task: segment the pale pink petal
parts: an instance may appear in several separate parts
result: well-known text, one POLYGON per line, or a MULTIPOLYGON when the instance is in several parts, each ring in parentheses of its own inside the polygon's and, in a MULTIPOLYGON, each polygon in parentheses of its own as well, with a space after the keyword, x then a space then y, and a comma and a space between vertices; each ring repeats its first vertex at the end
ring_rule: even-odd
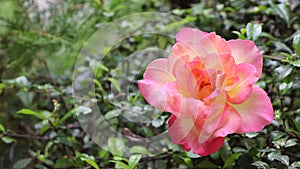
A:
POLYGON ((144 79, 138 81, 138 87, 141 94, 147 102, 156 108, 160 110, 164 110, 166 106, 167 102, 167 96, 165 92, 162 88, 162 85, 160 85, 153 81, 144 79))
POLYGON ((187 97, 181 94, 181 95, 175 92, 178 92, 175 90, 170 90, 167 94, 169 102, 166 106, 166 111, 170 112, 175 115, 179 118, 187 118, 191 117, 196 118, 205 119, 207 116, 208 111, 210 107, 203 102, 197 99, 187 97), (169 94, 171 93, 170 91, 174 91, 172 92, 176 94, 169 94))
POLYGON ((194 58, 196 57, 196 53, 191 50, 189 46, 180 43, 176 43, 172 48, 172 52, 168 57, 168 71, 174 75, 175 75, 178 70, 178 68, 190 61, 194 58))
POLYGON ((197 78, 196 80, 192 72, 192 71, 189 67, 185 65, 181 65, 181 66, 177 68, 177 71, 175 75, 176 81, 181 90, 182 93, 187 97, 198 98, 199 96, 199 91, 197 85, 197 78))
POLYGON ((227 42, 230 48, 235 61, 237 65, 243 63, 247 63, 251 64, 255 67, 258 74, 260 76, 262 72, 262 63, 263 61, 261 52, 259 50, 253 42, 249 40, 231 40, 227 42))
POLYGON ((190 43, 188 42, 196 43, 200 41, 207 33, 205 32, 203 32, 197 29, 189 28, 184 28, 178 33, 177 33, 176 37, 176 41, 180 43, 190 43))
POLYGON ((233 58, 230 54, 231 53, 224 53, 222 54, 209 54, 203 59, 204 63, 204 67, 207 69, 212 69, 222 71, 226 74, 226 78, 232 78, 236 76, 237 70, 235 62, 233 58))
POLYGON ((237 74, 239 78, 239 82, 235 84, 235 86, 228 91, 227 94, 227 101, 231 102, 229 103, 239 104, 243 102, 248 98, 252 91, 252 87, 254 83, 255 84, 259 78, 259 76, 257 72, 256 73, 256 69, 253 65, 245 63, 244 63, 237 65, 237 70, 238 74, 237 74))
POLYGON ((164 110, 167 102, 167 97, 166 92, 167 91, 163 90, 163 86, 167 84, 169 82, 174 81, 174 79, 171 74, 167 71, 167 59, 156 59, 148 65, 145 71, 143 80, 139 80, 138 83, 139 90, 147 102, 153 106, 161 110, 164 110))
MULTIPOLYGON (((226 40, 215 34, 217 33, 213 32, 210 32, 212 33, 208 33, 198 42, 197 46, 199 46, 202 48, 200 49, 205 49, 208 54, 216 53, 221 54, 230 54, 231 52, 231 51, 228 44, 226 40)), ((197 51, 197 50, 193 48, 193 50, 197 51)))
POLYGON ((165 104, 164 111, 170 112, 171 113, 177 115, 179 114, 179 110, 181 109, 182 99, 183 98, 182 93, 181 93, 179 88, 176 82, 168 82, 167 84, 163 86, 162 91, 162 93, 165 93, 166 95, 167 102, 165 104))
POLYGON ((223 113, 222 118, 219 123, 218 128, 214 133, 214 137, 224 137, 235 132, 240 127, 241 123, 241 118, 237 111, 233 108, 228 105, 227 104, 223 113))
POLYGON ((189 147, 191 146, 191 142, 193 142, 197 141, 197 138, 199 134, 199 132, 195 126, 195 121, 193 117, 182 118, 178 118, 174 115, 172 115, 169 120, 168 123, 169 127, 168 128, 169 136, 170 134, 173 143, 176 144, 182 144, 186 142, 189 147))
POLYGON ((173 81, 175 80, 173 76, 168 72, 167 61, 168 63, 167 59, 160 58, 151 62, 147 67, 143 76, 145 80, 151 80, 158 84, 162 85, 168 82, 173 81))
POLYGON ((246 101, 240 104, 231 104, 231 105, 239 114, 241 118, 241 125, 237 132, 238 133, 252 132, 256 132, 261 130, 267 125, 271 123, 273 119, 274 113, 271 101, 270 100, 265 91, 257 86, 254 86, 251 94, 246 101))
POLYGON ((199 130, 203 124, 204 120, 198 119, 196 121, 192 118, 176 118, 176 116, 172 115, 169 120, 168 123, 169 126, 168 131, 173 143, 181 145, 184 150, 188 151, 192 149, 194 153, 198 154, 201 156, 205 156, 211 154, 215 152, 220 148, 222 147, 224 141, 224 137, 217 137, 211 138, 202 143, 198 142, 199 132, 199 130))
POLYGON ((222 121, 222 115, 224 111, 225 105, 220 105, 212 103, 211 102, 210 107, 207 113, 207 118, 204 123, 199 135, 198 140, 199 143, 203 143, 210 139, 213 135, 216 129, 217 129, 219 125, 222 121))

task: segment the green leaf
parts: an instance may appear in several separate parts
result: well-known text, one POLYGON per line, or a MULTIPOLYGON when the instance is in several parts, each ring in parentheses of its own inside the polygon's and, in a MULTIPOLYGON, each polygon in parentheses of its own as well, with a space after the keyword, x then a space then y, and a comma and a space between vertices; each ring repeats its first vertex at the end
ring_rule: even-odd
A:
POLYGON ((284 146, 288 138, 289 137, 283 137, 285 138, 281 138, 277 140, 273 141, 272 142, 277 149, 279 149, 284 146))
POLYGON ((188 167, 192 168, 193 167, 193 163, 191 159, 189 158, 184 158, 184 161, 188 167))
POLYGON ((219 152, 218 150, 220 156, 224 162, 224 163, 231 157, 232 157, 233 154, 232 153, 231 148, 227 141, 225 140, 223 145, 219 150, 219 152))
POLYGON ((94 161, 89 159, 81 158, 81 160, 86 162, 90 165, 96 169, 100 169, 99 168, 98 164, 94 161))
POLYGON ((291 54, 294 52, 290 49, 291 48, 284 43, 279 41, 274 41, 276 40, 270 42, 275 46, 275 50, 278 51, 285 51, 289 53, 290 54, 291 54))
POLYGON ((128 165, 123 162, 119 161, 111 160, 108 162, 112 162, 115 163, 115 168, 118 169, 131 169, 128 165))
POLYGON ((280 158, 280 162, 285 165, 288 166, 289 164, 289 157, 286 155, 282 155, 280 158))
POLYGON ((5 128, 0 122, 0 130, 1 132, 5 132, 5 128))
POLYGON ((21 87, 29 87, 31 84, 25 76, 19 76, 21 77, 17 77, 14 81, 15 84, 21 87))
POLYGON ((39 113, 36 112, 29 109, 22 109, 18 111, 17 114, 30 115, 34 116, 40 119, 45 120, 46 118, 43 114, 39 113))
POLYGON ((276 72, 278 75, 278 80, 282 80, 291 74, 292 70, 293 70, 292 66, 288 65, 282 65, 278 67, 273 71, 276 72))
POLYGON ((115 156, 112 158, 116 161, 125 161, 127 164, 129 161, 130 160, 124 157, 119 156, 115 156))
POLYGON ((248 23, 246 27, 246 34, 248 38, 249 39, 254 41, 257 40, 257 39, 260 35, 262 32, 262 28, 261 24, 252 23, 248 23))
POLYGON ((123 140, 123 139, 112 137, 111 136, 108 140, 108 147, 110 152, 115 155, 122 156, 124 154, 125 150, 125 144, 123 140))
POLYGON ((152 120, 152 122, 151 123, 153 127, 157 128, 163 125, 165 121, 164 119, 159 118, 157 119, 152 120))
POLYGON ((286 136, 286 133, 276 130, 271 132, 271 136, 272 140, 277 140, 283 137, 284 136, 286 136))
POLYGON ((300 67, 300 60, 290 61, 289 59, 287 62, 291 64, 296 67, 300 67))
POLYGON ((289 157, 285 155, 281 155, 281 153, 278 149, 278 151, 272 152, 268 154, 268 159, 271 161, 277 160, 281 162, 283 164, 287 166, 289 165, 289 157))
POLYGON ((26 167, 27 167, 27 166, 32 160, 32 158, 27 158, 19 160, 13 165, 13 169, 22 169, 26 167))
POLYGON ((261 161, 257 161, 251 164, 252 165, 253 165, 260 169, 269 169, 269 165, 266 163, 261 161))
POLYGON ((20 91, 16 94, 24 105, 29 107, 30 106, 32 105, 35 94, 34 92, 28 92, 20 91))
POLYGON ((290 27, 290 15, 288 7, 283 3, 275 5, 274 3, 270 2, 270 6, 271 5, 273 11, 281 18, 287 23, 288 27, 290 27))
POLYGON ((12 138, 7 136, 3 136, 2 138, 1 136, 2 141, 6 143, 7 144, 9 144, 13 142, 16 142, 16 140, 12 138))
POLYGON ((298 132, 300 132, 300 117, 299 116, 294 119, 293 120, 294 125, 295 125, 298 132))
POLYGON ((103 94, 106 95, 106 93, 102 85, 97 79, 93 79, 94 82, 98 87, 103 94))
POLYGON ((187 152, 187 156, 191 158, 197 158, 202 157, 200 155, 193 153, 192 149, 191 151, 187 152))
POLYGON ((6 85, 1 83, 0 84, 0 94, 1 94, 6 85))
POLYGON ((71 159, 63 158, 59 158, 55 163, 54 167, 57 168, 66 168, 70 167, 74 165, 74 163, 71 159))
POLYGON ((143 155, 138 154, 136 155, 134 155, 130 156, 129 161, 129 163, 128 164, 130 169, 134 169, 140 160, 142 156, 143 155))
POLYGON ((86 106, 79 106, 75 108, 76 115, 80 115, 81 114, 86 115, 92 112, 92 109, 86 106))
POLYGON ((54 142, 50 141, 46 144, 45 148, 44 153, 45 151, 45 157, 48 157, 49 153, 49 150, 52 145, 54 145, 54 142))
POLYGON ((293 168, 300 168, 300 161, 299 161, 292 163, 291 166, 293 168))
POLYGON ((297 55, 300 57, 300 32, 298 33, 295 35, 294 34, 293 41, 293 46, 297 55))
POLYGON ((253 138, 257 136, 258 135, 260 134, 256 132, 248 132, 250 133, 246 133, 245 136, 249 138, 253 138))
POLYGON ((105 119, 109 120, 109 119, 119 116, 121 112, 121 110, 117 109, 113 110, 112 110, 106 113, 104 117, 105 117, 105 119))
POLYGON ((285 147, 291 147, 297 145, 297 139, 290 139, 287 141, 286 142, 284 146, 285 147))
POLYGON ((274 151, 276 152, 272 152, 268 154, 268 158, 270 161, 274 161, 276 158, 277 160, 280 159, 281 154, 280 151, 274 151))
POLYGON ((225 162, 225 163, 223 167, 223 168, 227 168, 232 166, 234 162, 238 159, 241 154, 239 153, 238 153, 231 155, 225 162))
POLYGON ((99 167, 97 163, 96 164, 94 156, 91 156, 83 153, 81 154, 77 154, 77 158, 78 156, 82 162, 83 161, 87 163, 91 166, 95 168, 95 169, 99 169, 99 167))
POLYGON ((108 79, 119 93, 121 93, 121 88, 117 80, 113 78, 108 78, 108 79))
POLYGON ((152 156, 152 154, 148 149, 143 146, 134 146, 130 148, 130 151, 132 154, 137 153, 145 154, 151 156, 152 156))
POLYGON ((73 109, 69 111, 60 119, 60 123, 62 123, 66 120, 73 116, 74 115, 76 111, 73 109))

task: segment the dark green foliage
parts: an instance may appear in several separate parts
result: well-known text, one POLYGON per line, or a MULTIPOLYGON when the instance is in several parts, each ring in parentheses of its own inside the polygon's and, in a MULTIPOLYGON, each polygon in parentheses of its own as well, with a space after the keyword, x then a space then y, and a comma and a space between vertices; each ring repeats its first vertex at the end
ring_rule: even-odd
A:
MULTIPOLYGON (((39 169, 50 168, 159 168, 243 168, 247 169, 258 168, 300 168, 300 72, 300 4, 297 0, 283 1, 263 1, 249 0, 213 1, 207 0, 186 2, 169 0, 110 0, 67 0, 52 4, 43 10, 39 10, 32 0, 2 0, 0 8, 0 144, 0 168, 35 168, 39 169), (92 110, 84 106, 75 108, 72 92, 72 75, 77 57, 90 36, 103 26, 123 16, 145 11, 150 12, 164 12, 175 15, 184 19, 183 23, 171 23, 170 27, 187 22, 194 24, 203 31, 213 31, 227 39, 237 38, 253 40, 264 54, 263 74, 258 84, 267 92, 271 99, 275 112, 274 122, 259 132, 228 136, 223 147, 216 153, 206 157, 201 157, 164 141, 165 147, 160 155, 154 154, 143 146, 134 146, 126 151, 124 139, 109 137, 108 148, 113 154, 105 151, 91 140, 90 136, 84 132, 76 116, 81 113, 88 113, 92 110), (121 157, 129 150, 133 155, 129 157, 121 157)), ((143 63, 127 63, 120 69, 116 68, 124 58, 139 50, 143 50, 150 46, 156 46, 162 49, 168 49, 175 41, 169 37, 151 35, 138 35, 125 39, 106 51, 106 55, 101 62, 91 59, 86 64, 95 66, 95 91, 94 95, 98 106, 111 127, 133 138, 150 137, 166 131, 169 114, 154 111, 152 120, 146 119, 150 122, 137 124, 127 119, 139 118, 135 111, 153 111, 138 92, 136 80, 141 79, 143 70, 131 77, 128 66, 139 66, 143 63), (129 97, 122 102, 112 98, 122 97, 122 88, 116 78, 119 74, 126 74, 128 79, 133 81, 129 89, 129 97), (117 94, 113 96, 109 95, 114 88, 117 94)))

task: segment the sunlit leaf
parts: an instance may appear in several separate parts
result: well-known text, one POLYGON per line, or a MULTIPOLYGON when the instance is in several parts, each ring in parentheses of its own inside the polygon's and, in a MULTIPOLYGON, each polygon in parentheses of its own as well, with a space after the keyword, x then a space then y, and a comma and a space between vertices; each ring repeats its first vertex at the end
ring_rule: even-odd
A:
POLYGON ((96 164, 94 156, 92 156, 85 154, 81 153, 83 154, 77 154, 77 155, 80 159, 81 160, 87 163, 91 166, 96 169, 99 169, 99 167, 97 163, 96 164))
POLYGON ((250 39, 254 41, 257 40, 257 39, 260 35, 262 32, 262 28, 261 24, 251 23, 253 22, 249 23, 248 23, 246 27, 246 34, 249 40, 250 39))
POLYGON ((29 115, 34 116, 40 119, 44 120, 47 118, 41 113, 39 113, 29 109, 22 109, 18 111, 17 114, 29 115))
POLYGON ((123 140, 124 139, 119 138, 111 137, 108 139, 108 145, 109 151, 113 154, 120 156, 122 156, 124 154, 125 150, 125 144, 123 140))
POLYGON ((1 139, 4 143, 9 144, 17 141, 13 138, 6 136, 2 136, 1 139))
POLYGON ((119 93, 121 93, 121 88, 117 80, 113 78, 108 78, 108 79, 119 93))
POLYGON ((300 58, 300 32, 298 33, 295 35, 294 34, 293 41, 293 46, 295 50, 295 51, 300 58))
POLYGON ((132 169, 134 169, 140 160, 142 156, 139 154, 135 155, 130 156, 128 166, 132 169))
POLYGON ((239 153, 237 153, 232 155, 225 161, 225 165, 224 163, 223 168, 227 168, 233 165, 234 162, 238 159, 241 154, 239 153))
POLYGON ((266 163, 261 161, 257 161, 251 164, 251 165, 255 166, 260 169, 269 169, 269 165, 266 163))
POLYGON ((152 154, 146 147, 142 146, 134 146, 130 148, 130 152, 133 154, 136 153, 145 154, 151 156, 152 154))
POLYGON ((115 117, 120 116, 118 115, 122 112, 118 109, 113 109, 115 110, 112 110, 106 113, 104 117, 106 118, 104 119, 108 119, 107 120, 115 117))
POLYGON ((0 130, 1 132, 5 132, 5 128, 0 122, 0 130))

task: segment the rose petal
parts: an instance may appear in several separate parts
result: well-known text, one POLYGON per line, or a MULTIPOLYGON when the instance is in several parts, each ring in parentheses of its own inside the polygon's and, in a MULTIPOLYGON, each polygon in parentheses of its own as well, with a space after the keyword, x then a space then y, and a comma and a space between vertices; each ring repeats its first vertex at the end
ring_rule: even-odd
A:
POLYGON ((183 28, 180 32, 176 34, 176 41, 180 43, 190 43, 188 42, 196 43, 200 41, 207 33, 205 32, 203 32, 197 29, 189 28, 183 28))
POLYGON ((236 76, 237 70, 235 62, 233 58, 229 53, 224 53, 226 54, 210 54, 205 57, 204 56, 203 62, 204 60, 204 67, 207 69, 211 69, 223 71, 226 75, 226 78, 232 78, 236 76))
POLYGON ((215 152, 221 148, 224 142, 224 137, 216 137, 218 138, 214 138, 205 142, 201 144, 200 144, 193 149, 193 151, 195 154, 199 154, 201 156, 207 156, 207 155, 215 153, 215 152))
POLYGON ((231 40, 227 42, 230 48, 235 61, 237 65, 241 63, 247 63, 251 64, 255 67, 258 74, 260 76, 262 72, 262 62, 263 62, 261 53, 254 43, 255 42, 253 42, 249 40, 231 40))
POLYGON ((239 82, 235 84, 235 86, 228 91, 227 94, 227 101, 231 102, 229 103, 239 104, 246 100, 248 98, 252 91, 252 87, 256 82, 259 78, 257 71, 256 73, 256 68, 252 65, 251 64, 243 63, 244 64, 239 64, 237 67, 238 76, 239 78, 239 82))
POLYGON ((151 62, 147 67, 144 74, 144 79, 153 81, 154 82, 158 84, 162 85, 170 81, 175 81, 174 77, 168 71, 167 63, 168 63, 167 59, 160 58, 151 62))
POLYGON ((186 65, 181 65, 180 68, 179 66, 175 75, 176 81, 181 90, 182 93, 187 97, 195 98, 199 98, 199 92, 197 84, 197 80, 192 72, 193 70, 186 65))
POLYGON ((174 79, 171 74, 167 71, 167 59, 157 59, 155 60, 149 64, 145 71, 143 80, 139 80, 138 83, 139 90, 140 92, 148 103, 157 108, 161 110, 164 110, 167 102, 166 90, 163 90, 163 86, 168 82, 174 81, 174 79))
POLYGON ((168 104, 166 110, 177 116, 179 118, 188 118, 190 117, 204 119, 207 117, 208 109, 209 111, 209 106, 207 105, 205 105, 205 103, 197 99, 186 97, 183 95, 177 95, 177 97, 170 98, 169 96, 170 103, 174 103, 171 105, 172 104, 168 104))
POLYGON ((178 118, 174 115, 172 115, 169 120, 168 123, 169 127, 168 128, 169 136, 170 134, 173 143, 176 144, 181 144, 186 142, 186 143, 189 147, 191 146, 191 142, 193 142, 197 141, 197 138, 199 134, 199 132, 195 126, 195 121, 193 117, 182 118, 178 118))
POLYGON ((162 86, 153 81, 143 79, 145 80, 139 80, 138 83, 138 87, 141 94, 147 102, 156 108, 160 110, 164 110, 166 106, 167 102, 167 97, 165 91, 162 90, 162 86))
POLYGON ((239 129, 236 131, 239 133, 251 132, 255 132, 259 131, 272 122, 274 114, 272 104, 270 100, 265 91, 258 87, 259 86, 254 86, 251 94, 246 101, 240 104, 231 104, 231 105, 239 114, 241 118, 241 125, 239 129))
MULTIPOLYGON (((217 33, 213 32, 210 32, 212 33, 208 33, 198 42, 197 46, 201 47, 201 49, 205 49, 208 54, 214 54, 212 53, 219 54, 230 54, 231 52, 231 51, 228 44, 226 40, 215 34, 217 33)), ((196 52, 197 50, 193 48, 196 52)))
POLYGON ((200 129, 203 122, 204 121, 196 120, 196 121, 192 118, 176 118, 176 116, 172 115, 169 120, 168 123, 169 126, 168 131, 173 143, 181 145, 184 150, 188 151, 192 149, 194 153, 204 156, 211 154, 215 152, 220 148, 222 147, 224 141, 224 137, 220 137, 212 138, 202 143, 198 142, 199 131, 199 127, 200 129))
POLYGON ((196 57, 196 55, 195 53, 191 51, 190 47, 189 47, 185 45, 180 43, 176 43, 172 48, 172 52, 168 57, 168 71, 174 75, 175 77, 177 70, 178 72, 178 68, 190 61, 195 57, 196 57))
POLYGON ((212 103, 211 102, 207 115, 208 113, 207 118, 204 123, 199 135, 198 140, 199 143, 203 143, 210 139, 210 137, 212 137, 215 131, 218 127, 218 126, 222 121, 222 115, 224 111, 224 106, 225 106, 212 103))
POLYGON ((222 118, 220 121, 220 123, 218 129, 215 131, 214 136, 215 137, 225 137, 226 135, 234 133, 240 127, 241 123, 241 118, 237 111, 233 108, 228 105, 227 104, 223 113, 222 118))

